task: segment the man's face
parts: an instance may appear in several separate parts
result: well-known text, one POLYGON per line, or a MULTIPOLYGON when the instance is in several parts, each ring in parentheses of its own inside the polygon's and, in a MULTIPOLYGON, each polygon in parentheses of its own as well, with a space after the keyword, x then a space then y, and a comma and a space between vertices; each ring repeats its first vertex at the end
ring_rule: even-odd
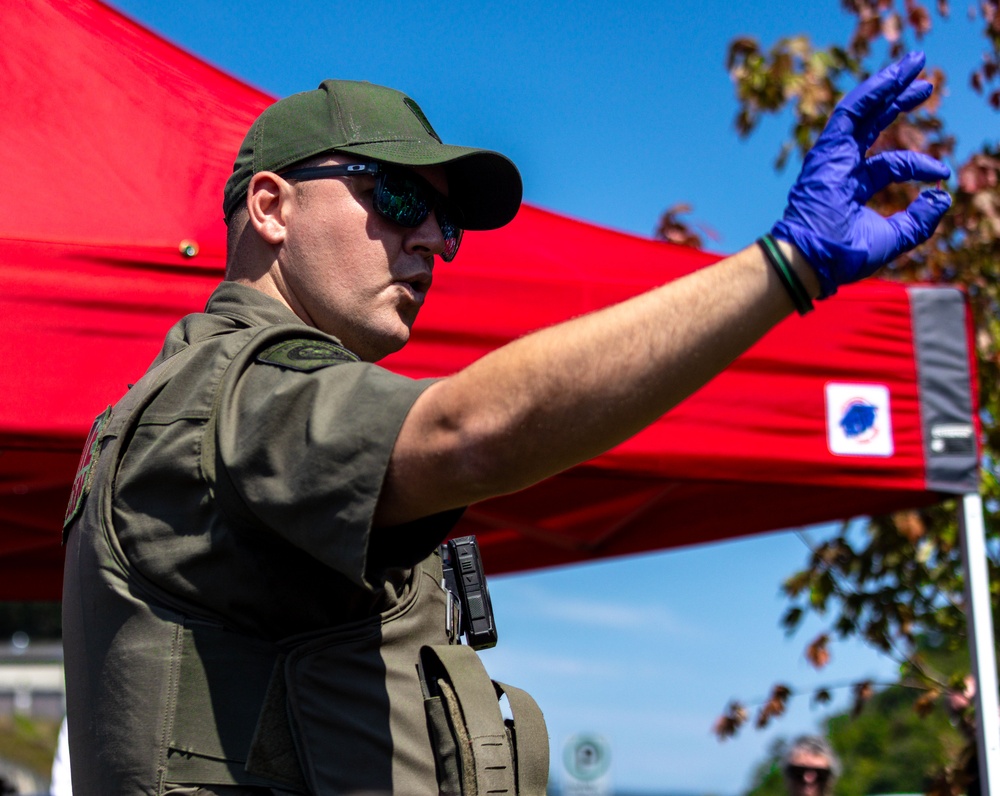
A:
POLYGON ((827 793, 830 774, 830 763, 825 755, 802 750, 798 750, 790 756, 786 766, 785 779, 790 796, 822 796, 827 793))
MULTIPOLYGON (((367 361, 377 361, 405 345, 413 324, 431 286, 435 255, 443 251, 444 241, 433 211, 419 227, 405 228, 387 220, 372 209, 375 177, 366 176, 314 180, 294 184, 295 190, 287 218, 287 235, 278 258, 285 299, 306 322, 339 338, 344 345, 367 361)), ((443 167, 413 169, 441 193, 447 195, 447 183, 443 167)), ((353 158, 334 156, 308 165, 327 165, 357 162, 353 158)))

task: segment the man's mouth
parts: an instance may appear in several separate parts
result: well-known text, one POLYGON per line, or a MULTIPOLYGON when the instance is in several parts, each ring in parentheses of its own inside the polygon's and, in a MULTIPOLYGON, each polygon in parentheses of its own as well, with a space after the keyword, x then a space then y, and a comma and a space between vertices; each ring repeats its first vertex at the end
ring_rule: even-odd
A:
POLYGON ((431 287, 432 277, 431 273, 421 273, 407 278, 396 280, 396 284, 404 286, 407 290, 416 300, 422 301, 431 287))

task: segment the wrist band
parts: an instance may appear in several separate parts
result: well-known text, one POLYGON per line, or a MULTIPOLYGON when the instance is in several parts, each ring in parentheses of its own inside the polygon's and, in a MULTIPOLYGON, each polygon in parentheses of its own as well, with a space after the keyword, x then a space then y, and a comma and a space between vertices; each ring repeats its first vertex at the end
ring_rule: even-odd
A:
POLYGON ((796 311, 802 316, 814 309, 812 301, 799 277, 794 271, 778 247, 773 237, 769 234, 765 234, 756 241, 758 245, 764 253, 766 258, 777 274, 779 279, 791 298, 796 311))

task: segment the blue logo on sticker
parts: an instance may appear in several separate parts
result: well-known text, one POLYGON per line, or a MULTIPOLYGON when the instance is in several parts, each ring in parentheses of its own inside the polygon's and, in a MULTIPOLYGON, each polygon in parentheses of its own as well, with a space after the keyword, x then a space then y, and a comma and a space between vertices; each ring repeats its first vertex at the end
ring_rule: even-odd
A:
POLYGON ((872 429, 875 423, 877 407, 863 400, 855 400, 848 405, 839 423, 845 434, 849 438, 859 437, 872 429))

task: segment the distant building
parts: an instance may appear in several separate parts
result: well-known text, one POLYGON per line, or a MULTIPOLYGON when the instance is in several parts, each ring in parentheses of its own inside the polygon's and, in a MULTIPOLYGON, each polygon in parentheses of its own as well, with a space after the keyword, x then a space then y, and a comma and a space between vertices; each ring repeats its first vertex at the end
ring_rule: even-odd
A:
POLYGON ((0 717, 17 715, 60 720, 65 712, 65 690, 62 643, 58 641, 29 642, 27 636, 22 633, 15 635, 7 645, 0 645, 0 717))

